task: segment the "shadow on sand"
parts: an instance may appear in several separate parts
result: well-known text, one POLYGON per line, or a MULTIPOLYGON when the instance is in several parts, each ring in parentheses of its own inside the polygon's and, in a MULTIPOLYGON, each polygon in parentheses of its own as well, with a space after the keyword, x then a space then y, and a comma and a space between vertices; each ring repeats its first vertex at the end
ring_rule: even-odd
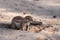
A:
POLYGON ((11 27, 11 24, 1 23, 0 24, 0 28, 2 28, 13 29, 9 27, 11 27))

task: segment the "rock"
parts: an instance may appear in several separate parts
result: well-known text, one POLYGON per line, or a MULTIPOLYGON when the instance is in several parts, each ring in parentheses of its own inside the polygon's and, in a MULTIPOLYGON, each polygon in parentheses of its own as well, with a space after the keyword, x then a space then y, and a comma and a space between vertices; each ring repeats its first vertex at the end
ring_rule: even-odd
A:
POLYGON ((48 24, 47 23, 46 28, 53 27, 52 25, 48 24))
POLYGON ((34 25, 28 27, 30 28, 26 31, 31 32, 37 33, 41 31, 40 26, 32 26, 34 25))
POLYGON ((53 18, 56 18, 56 16, 53 16, 53 18))

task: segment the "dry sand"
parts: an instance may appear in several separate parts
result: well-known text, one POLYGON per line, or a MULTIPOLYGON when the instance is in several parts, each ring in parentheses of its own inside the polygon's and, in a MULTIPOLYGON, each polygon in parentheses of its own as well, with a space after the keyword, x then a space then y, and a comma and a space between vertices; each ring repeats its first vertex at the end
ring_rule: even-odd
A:
POLYGON ((60 40, 60 1, 58 0, 0 0, 0 23, 4 24, 2 23, 9 24, 10 24, 13 17, 17 16, 21 16, 24 17, 28 15, 32 16, 34 20, 38 21, 42 21, 44 25, 45 24, 49 24, 53 26, 53 28, 49 27, 51 28, 46 28, 46 29, 41 31, 41 32, 38 33, 30 32, 23 31, 10 29, 6 28, 1 28, 7 26, 5 25, 0 25, 1 29, 0 27, 0 40, 60 40), (58 17, 57 18, 53 18, 54 15, 58 17), (23 12, 28 13, 24 15, 23 13, 25 13, 23 12), (54 30, 54 31, 53 32, 53 30, 54 30))

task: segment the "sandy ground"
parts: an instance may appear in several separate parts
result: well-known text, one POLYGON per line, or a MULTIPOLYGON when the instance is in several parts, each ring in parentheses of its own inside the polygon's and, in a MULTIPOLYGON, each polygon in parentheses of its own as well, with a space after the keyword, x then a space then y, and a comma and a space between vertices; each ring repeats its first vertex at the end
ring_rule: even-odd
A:
POLYGON ((60 40, 60 1, 58 0, 0 0, 0 23, 3 24, 10 24, 13 17, 18 16, 18 15, 24 17, 28 15, 32 16, 34 20, 38 21, 42 21, 44 25, 45 24, 49 24, 53 26, 53 28, 46 28, 46 29, 41 31, 41 32, 38 33, 30 32, 23 31, 10 29, 6 28, 3 28, 7 25, 0 25, 0 40, 60 40), (53 18, 54 15, 58 17, 57 18, 53 18), (28 14, 25 15, 23 14, 24 12, 28 14), (53 30, 55 31, 52 31, 53 30))

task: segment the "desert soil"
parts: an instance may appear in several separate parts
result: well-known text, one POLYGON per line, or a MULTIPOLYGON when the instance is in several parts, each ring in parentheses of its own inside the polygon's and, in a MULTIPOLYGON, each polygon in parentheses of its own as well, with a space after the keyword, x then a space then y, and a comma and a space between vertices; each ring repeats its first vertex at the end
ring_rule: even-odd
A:
POLYGON ((60 40, 60 1, 58 0, 0 0, 0 40, 60 40), (52 27, 46 28, 46 29, 41 31, 38 33, 30 32, 24 31, 16 30, 5 28, 7 26, 8 28, 8 26, 4 24, 10 24, 13 17, 18 16, 22 16, 23 17, 27 16, 28 15, 32 16, 35 21, 39 21, 44 22, 42 23, 46 25, 47 24, 54 26, 52 27), (56 16, 56 18, 53 18, 53 16, 56 16), (25 13, 27 14, 22 14, 25 13))

